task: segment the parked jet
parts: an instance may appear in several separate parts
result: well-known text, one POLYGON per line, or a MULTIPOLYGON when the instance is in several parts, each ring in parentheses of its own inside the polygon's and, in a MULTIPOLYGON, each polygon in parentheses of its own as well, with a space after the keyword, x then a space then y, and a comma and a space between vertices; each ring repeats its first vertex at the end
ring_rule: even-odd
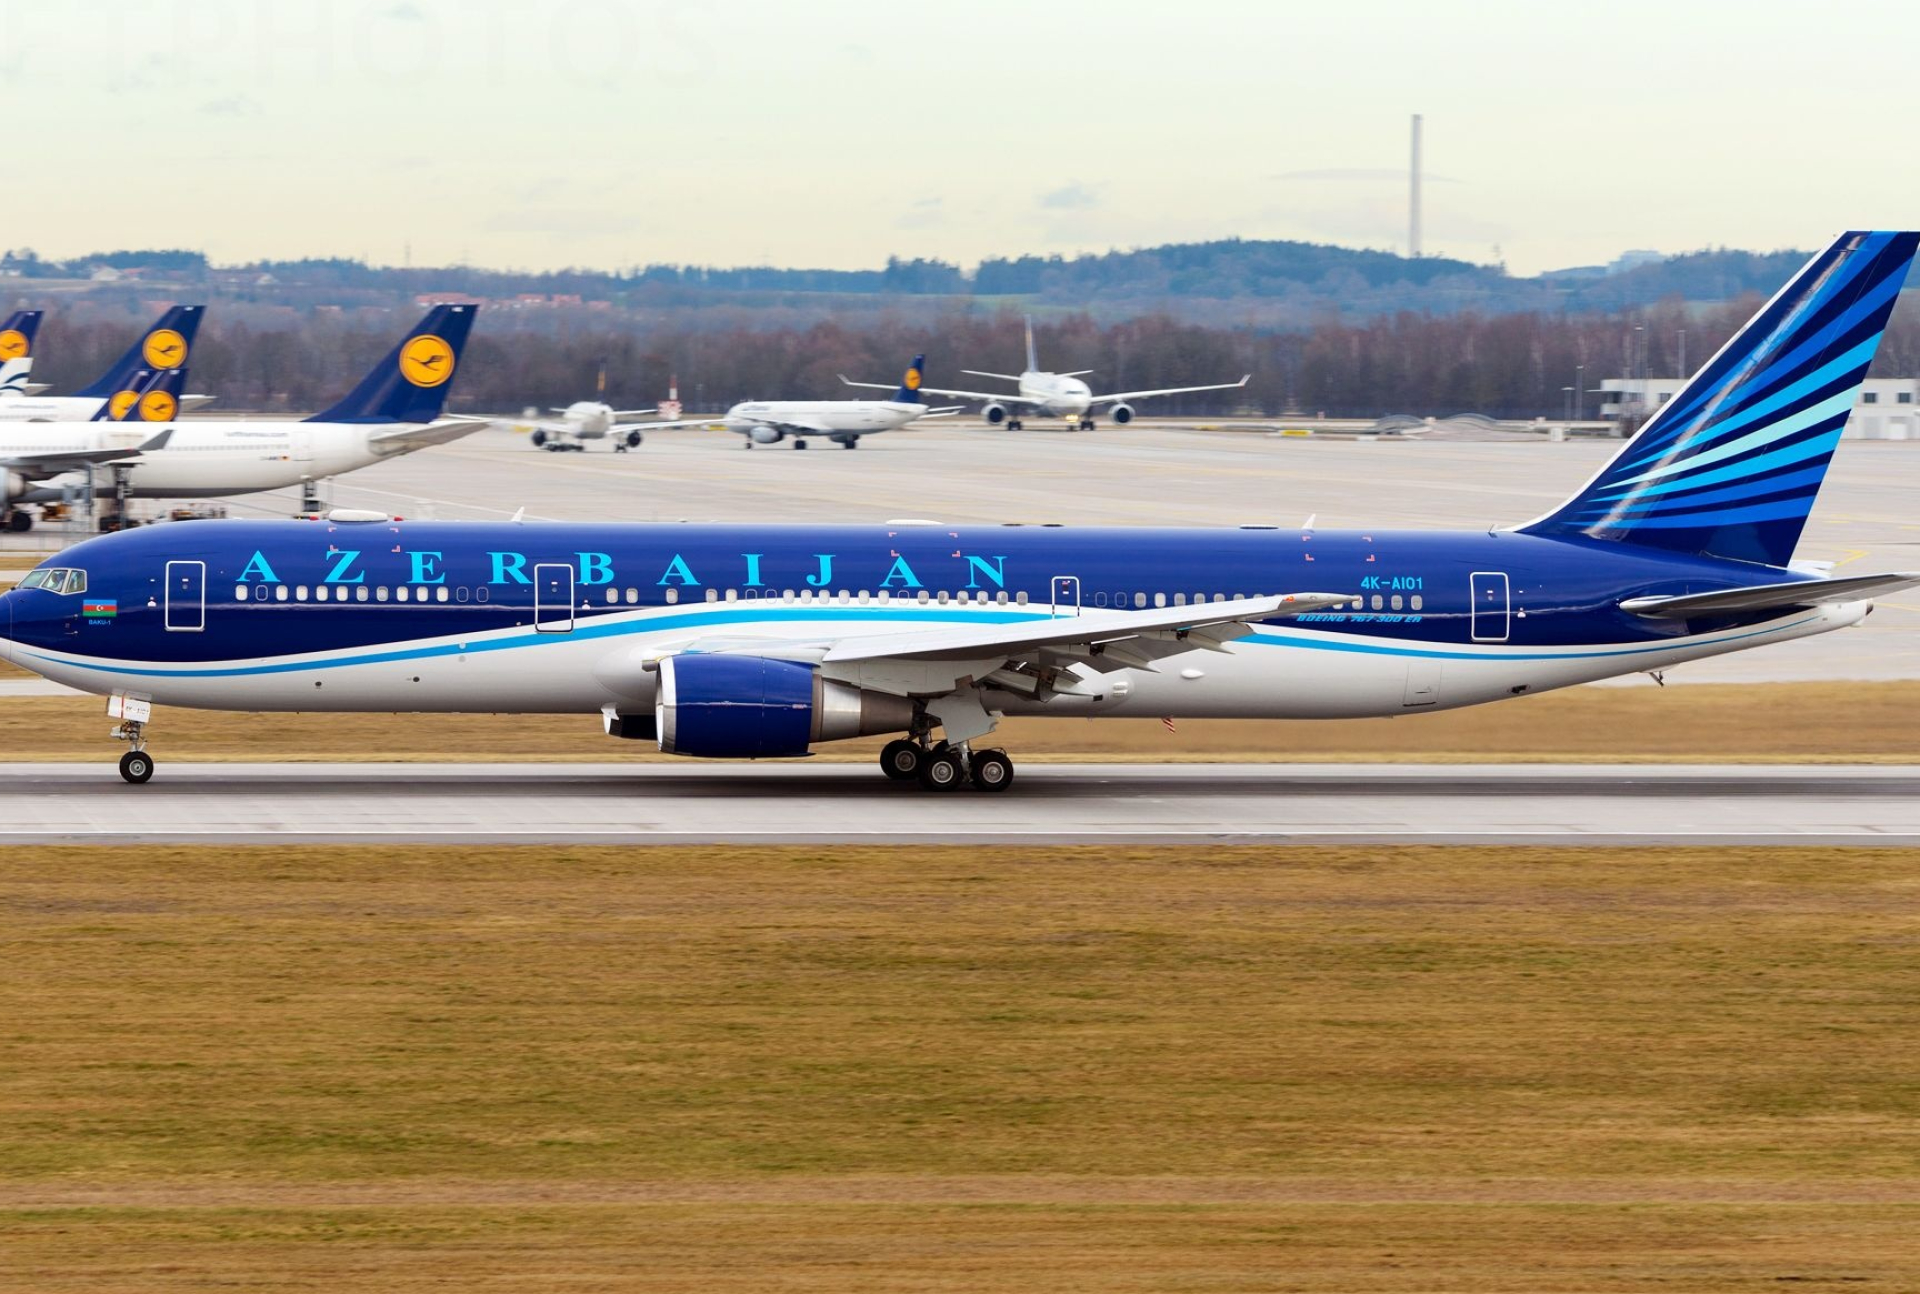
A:
POLYGON ((932 788, 1006 789, 1015 769, 1004 751, 978 748, 1005 714, 1310 718, 1398 715, 1468 706, 1816 635, 1861 622, 1876 596, 1920 584, 1920 572, 1823 578, 1791 567, 1793 553, 1913 256, 1920 233, 1847 233, 1813 259, 1578 492, 1542 517, 1511 529, 1460 531, 992 527, 894 523, 866 526, 404 523, 394 520, 189 522, 89 540, 49 560, 0 598, 5 655, 48 678, 109 697, 127 781, 145 782, 155 766, 144 744, 154 705, 257 711, 598 712, 610 736, 649 739, 667 753, 714 758, 798 757, 822 741, 895 732, 881 759, 886 775, 932 788))
POLYGON ((37 310, 20 310, 11 315, 0 327, 0 401, 31 394, 41 388, 29 382, 32 365, 33 344, 44 312, 37 310))
MULTIPOLYGON (((744 447, 751 450, 757 444, 774 444, 790 438, 795 449, 805 449, 808 437, 825 437, 848 449, 856 449, 862 436, 889 431, 926 417, 951 415, 955 409, 930 409, 920 397, 925 355, 916 355, 889 400, 877 400, 740 402, 728 410, 722 420, 727 429, 746 436, 744 447)), ((847 383, 885 389, 885 384, 847 383)))
MULTIPOLYGON (((1241 388, 1250 380, 1250 373, 1234 383, 1123 392, 1095 396, 1081 378, 1092 370, 1057 373, 1040 371, 1030 317, 1026 321, 1026 369, 1019 375, 963 370, 967 375, 989 377, 1018 383, 1018 394, 1001 394, 921 387, 925 394, 986 401, 981 416, 991 425, 1005 424, 1008 430, 1022 430, 1025 410, 1073 422, 1079 430, 1094 430, 1095 423, 1090 411, 1097 405, 1111 404, 1110 417, 1121 426, 1133 420, 1135 412, 1130 402, 1159 396, 1241 388)), ((842 375, 842 381, 852 387, 874 387, 880 384, 853 382, 842 375)))
MULTIPOLYGON (((0 394, 0 421, 27 422, 84 422, 93 420, 112 393, 125 389, 134 373, 143 369, 185 368, 205 309, 204 305, 170 307, 98 380, 70 396, 56 397, 0 394)), ((183 395, 179 401, 183 410, 200 406, 214 399, 206 395, 183 395)))
MULTIPOLYGON (((339 403, 303 421, 103 422, 0 426, 0 470, 7 530, 30 530, 34 518, 20 505, 69 498, 75 491, 116 498, 213 497, 304 485, 314 509, 313 488, 317 481, 408 452, 460 438, 484 425, 478 420, 440 417, 477 305, 438 306, 339 403)), ((148 394, 125 397, 145 410, 148 394)), ((121 397, 110 391, 103 401, 109 408, 121 397)), ((118 506, 109 515, 109 524, 118 526, 118 506)))

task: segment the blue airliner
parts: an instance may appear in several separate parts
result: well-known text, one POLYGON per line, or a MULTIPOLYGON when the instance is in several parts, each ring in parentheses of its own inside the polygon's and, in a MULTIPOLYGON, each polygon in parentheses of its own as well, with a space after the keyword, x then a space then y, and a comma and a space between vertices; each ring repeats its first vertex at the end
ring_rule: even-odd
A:
POLYGON ((1510 529, 1466 532, 1011 527, 897 523, 837 526, 415 523, 337 511, 324 521, 210 521, 165 525, 85 541, 34 570, 0 600, 7 657, 49 678, 109 697, 128 781, 152 776, 145 740, 153 704, 254 711, 599 712, 609 736, 650 740, 669 753, 715 758, 797 757, 826 741, 890 732, 883 771, 931 789, 1005 790, 1015 771, 1005 752, 981 747, 1004 714, 1354 718, 1461 707, 1800 638, 1859 623, 1878 594, 1920 584, 1920 573, 1820 578, 1789 562, 1915 251, 1920 233, 1853 232, 1817 256, 1582 489, 1544 517, 1510 529))

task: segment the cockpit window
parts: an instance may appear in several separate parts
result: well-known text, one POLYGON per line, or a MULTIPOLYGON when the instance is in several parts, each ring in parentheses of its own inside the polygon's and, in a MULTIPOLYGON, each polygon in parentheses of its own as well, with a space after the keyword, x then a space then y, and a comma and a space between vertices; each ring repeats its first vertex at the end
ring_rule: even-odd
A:
POLYGON ((32 571, 22 578, 17 587, 21 589, 39 588, 54 593, 74 594, 84 592, 87 587, 87 577, 84 571, 72 568, 48 568, 32 571))

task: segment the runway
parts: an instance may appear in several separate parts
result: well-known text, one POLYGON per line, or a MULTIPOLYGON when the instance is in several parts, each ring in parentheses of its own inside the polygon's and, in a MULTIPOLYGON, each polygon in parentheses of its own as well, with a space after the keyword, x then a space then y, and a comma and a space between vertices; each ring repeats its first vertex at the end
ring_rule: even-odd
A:
POLYGON ((0 765, 0 843, 221 842, 668 844, 720 843, 877 844, 1271 843, 1920 845, 1920 768, 1815 766, 1183 765, 1028 764, 1006 794, 930 793, 887 782, 875 768, 844 764, 731 766, 578 764, 162 764, 153 783, 128 787, 105 759, 98 764, 0 765))

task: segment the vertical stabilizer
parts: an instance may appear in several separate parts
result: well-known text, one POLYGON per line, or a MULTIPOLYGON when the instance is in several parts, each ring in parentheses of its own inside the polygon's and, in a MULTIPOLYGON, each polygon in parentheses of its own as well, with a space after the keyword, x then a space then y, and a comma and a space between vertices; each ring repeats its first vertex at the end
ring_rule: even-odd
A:
POLYGON ((0 395, 24 395, 32 366, 33 347, 43 312, 38 310, 19 310, 0 324, 0 395))
POLYGON ((393 348, 342 401, 304 421, 318 423, 431 423, 440 416, 478 307, 475 303, 433 307, 409 336, 393 348))
POLYGON ((1026 372, 1040 372, 1038 361, 1031 316, 1025 316, 1026 372))
POLYGON ((1789 563, 1920 241, 1915 232, 1849 232, 1815 257, 1672 398, 1586 487, 1551 514, 1520 528, 1527 533, 1588 538, 1777 566, 1789 563))
POLYGON ((126 421, 161 423, 172 422, 177 416, 188 369, 181 367, 169 369, 142 369, 131 375, 128 384, 108 397, 92 420, 121 422, 126 421))
POLYGON ((919 391, 923 381, 925 354, 915 355, 903 376, 901 384, 891 398, 894 403, 903 403, 912 404, 921 402, 919 391))
POLYGON ((126 388, 138 371, 186 367, 206 307, 199 305, 171 307, 95 382, 73 394, 79 397, 106 399, 126 388))

